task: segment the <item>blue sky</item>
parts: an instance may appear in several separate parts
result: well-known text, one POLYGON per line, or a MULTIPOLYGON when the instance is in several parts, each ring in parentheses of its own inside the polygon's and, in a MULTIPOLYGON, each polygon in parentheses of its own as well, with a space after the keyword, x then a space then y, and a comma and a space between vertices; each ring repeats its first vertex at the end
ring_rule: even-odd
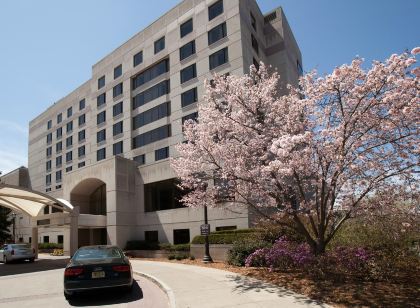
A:
MULTIPOLYGON (((0 7, 0 171, 7 172, 22 165, 27 165, 28 122, 52 104, 90 78, 92 65, 156 19, 179 2, 178 0, 156 0, 152 1, 136 0, 76 0, 68 1, 46 0, 2 0, 0 7)), ((322 0, 257 0, 263 13, 282 5, 300 47, 303 57, 303 64, 306 71, 316 68, 319 72, 327 73, 340 64, 349 62, 358 54, 369 62, 373 59, 382 60, 393 53, 399 53, 420 45, 420 0, 354 0, 350 1, 322 0)))

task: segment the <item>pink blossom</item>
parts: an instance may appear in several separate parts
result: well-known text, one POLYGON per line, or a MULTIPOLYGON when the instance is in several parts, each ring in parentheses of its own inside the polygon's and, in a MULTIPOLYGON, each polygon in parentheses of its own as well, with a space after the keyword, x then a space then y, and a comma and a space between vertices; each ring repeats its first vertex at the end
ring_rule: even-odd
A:
POLYGON ((416 55, 420 53, 420 47, 416 47, 412 49, 411 53, 412 55, 416 55))

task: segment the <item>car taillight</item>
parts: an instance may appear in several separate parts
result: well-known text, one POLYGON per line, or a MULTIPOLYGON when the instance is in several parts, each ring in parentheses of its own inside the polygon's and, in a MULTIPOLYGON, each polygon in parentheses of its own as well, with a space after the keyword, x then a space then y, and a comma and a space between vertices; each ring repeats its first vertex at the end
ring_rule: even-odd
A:
POLYGON ((113 271, 118 272, 126 272, 130 271, 130 266, 126 265, 120 265, 118 266, 114 266, 112 267, 113 271))
POLYGON ((65 268, 65 272, 64 275, 67 276, 77 276, 84 272, 83 268, 67 268, 66 270, 65 268))
POLYGON ((11 252, 11 255, 14 255, 15 251, 13 249, 11 252))

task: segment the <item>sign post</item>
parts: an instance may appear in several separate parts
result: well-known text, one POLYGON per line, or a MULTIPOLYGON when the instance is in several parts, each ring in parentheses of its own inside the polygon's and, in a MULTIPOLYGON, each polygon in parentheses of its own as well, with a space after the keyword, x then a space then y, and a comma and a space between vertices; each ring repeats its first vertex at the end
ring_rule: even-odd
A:
POLYGON ((204 235, 205 237, 205 252, 203 258, 203 263, 209 263, 213 262, 213 261, 210 255, 209 248, 209 240, 208 236, 210 235, 210 226, 208 223, 207 207, 205 204, 204 209, 204 224, 200 226, 201 235, 204 235))

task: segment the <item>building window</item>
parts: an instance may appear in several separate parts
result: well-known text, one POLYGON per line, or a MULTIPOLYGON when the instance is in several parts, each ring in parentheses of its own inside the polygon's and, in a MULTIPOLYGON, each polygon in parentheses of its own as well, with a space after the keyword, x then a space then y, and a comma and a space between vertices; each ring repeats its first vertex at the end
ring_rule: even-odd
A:
POLYGON ((49 236, 43 236, 43 243, 49 243, 49 236))
POLYGON ((62 113, 61 113, 57 115, 57 124, 62 122, 62 113))
POLYGON ((213 19, 219 15, 223 13, 223 2, 224 1, 220 0, 216 2, 215 3, 208 7, 208 11, 209 21, 213 19))
POLYGON ((148 89, 140 93, 133 98, 133 109, 135 109, 151 101, 169 93, 170 91, 170 84, 169 80, 165 80, 148 89))
POLYGON ((121 76, 122 74, 122 64, 118 65, 118 66, 114 68, 114 79, 115 79, 121 76))
POLYGON ((57 143, 56 144, 56 153, 58 153, 62 151, 62 142, 61 141, 57 143))
POLYGON ((73 129, 73 122, 71 121, 67 123, 66 126, 66 132, 68 133, 72 131, 73 129))
POLYGON ((157 141, 160 140, 167 138, 171 136, 171 126, 170 124, 155 129, 139 135, 133 138, 133 140, 132 145, 133 149, 138 148, 157 141))
POLYGON ((117 85, 113 87, 113 98, 114 98, 122 94, 123 92, 123 83, 121 83, 117 84, 117 85))
POLYGON ((67 118, 70 118, 72 115, 72 107, 69 107, 67 110, 67 118))
POLYGON ((102 142, 106 140, 106 130, 104 129, 102 130, 97 132, 97 143, 98 143, 102 142))
POLYGON ((157 77, 169 71, 169 59, 165 59, 150 67, 134 77, 132 82, 133 86, 133 90, 152 80, 157 77))
POLYGON ((113 125, 113 136, 119 135, 119 134, 123 133, 123 121, 121 121, 113 125))
POLYGON ((78 168, 84 167, 85 166, 85 162, 82 162, 78 163, 78 168))
POLYGON ((192 41, 184 45, 179 49, 180 57, 180 61, 181 61, 196 53, 195 44, 195 40, 192 41))
POLYGON ((47 129, 51 129, 52 125, 52 120, 48 120, 47 125, 47 129))
POLYGON ((61 182, 62 178, 62 171, 60 170, 58 171, 56 171, 56 182, 61 182))
POLYGON ((49 214, 49 207, 50 206, 46 205, 43 210, 44 215, 45 215, 49 214))
POLYGON ((155 150, 155 161, 156 161, 168 158, 169 156, 169 147, 165 147, 157 150, 155 150))
POLYGON ((46 162, 46 170, 48 173, 51 169, 52 165, 51 160, 50 160, 46 162))
POLYGON ((97 150, 97 161, 98 161, 102 160, 106 158, 106 148, 102 148, 102 149, 97 150))
POLYGON ((195 102, 197 102, 197 88, 193 88, 181 94, 181 106, 184 107, 189 105, 195 102))
POLYGON ((46 175, 46 183, 47 187, 49 185, 51 185, 51 174, 47 174, 49 175, 46 175))
POLYGON ((113 107, 113 117, 114 117, 122 113, 123 111, 123 102, 120 102, 116 104, 113 107))
POLYGON ((50 134, 47 134, 47 144, 50 144, 52 141, 52 133, 48 133, 50 134))
POLYGON ((157 243, 159 242, 158 237, 158 231, 145 231, 145 241, 149 243, 157 243))
POLYGON ((226 28, 226 24, 225 22, 213 28, 209 31, 208 32, 208 45, 210 45, 216 42, 225 37, 226 37, 227 33, 226 28))
POLYGON ((104 122, 105 122, 106 118, 106 111, 103 111, 98 114, 97 115, 97 123, 98 125, 104 122))
POLYGON ((85 107, 85 99, 83 99, 79 101, 79 110, 83 110, 85 107))
POLYGON ((68 172, 72 171, 72 166, 68 166, 70 167, 66 167, 66 172, 68 172))
POLYGON ((144 112, 137 115, 137 116, 133 117, 133 130, 158 120, 165 117, 169 116, 170 112, 170 102, 166 102, 164 103, 159 105, 144 112))
POLYGON ((257 27, 256 20, 253 14, 250 12, 250 14, 251 24, 255 31, 257 31, 257 27))
POLYGON ((79 142, 85 140, 85 130, 81 130, 83 131, 79 131, 78 134, 78 140, 79 142))
POLYGON ((72 151, 68 152, 66 154, 66 162, 68 162, 72 161, 72 151))
POLYGON ((143 51, 141 51, 139 52, 133 56, 133 66, 135 67, 143 62, 143 51))
POLYGON ((228 48, 226 47, 216 52, 209 56, 209 66, 210 70, 211 70, 219 66, 228 62, 228 48))
POLYGON ((252 46, 257 55, 259 54, 259 48, 257 39, 255 38, 253 34, 251 34, 251 40, 252 46))
POLYGON ((68 148, 72 146, 73 142, 72 136, 70 136, 66 138, 66 148, 68 148))
POLYGON ((144 165, 146 163, 145 154, 140 155, 136 156, 132 159, 141 165, 144 165))
POLYGON ((105 92, 103 93, 97 97, 97 107, 99 107, 105 104, 106 100, 106 94, 105 92))
POLYGON ((63 235, 58 235, 57 238, 57 243, 59 244, 63 244, 63 235))
POLYGON ((193 31, 193 20, 192 18, 190 19, 182 24, 181 23, 180 30, 180 36, 181 38, 185 36, 193 31))
POLYGON ((113 145, 113 155, 117 155, 123 153, 123 141, 119 141, 121 142, 118 142, 114 144, 113 145))
POLYGON ((198 121, 198 112, 194 112, 194 113, 189 114, 183 117, 182 118, 182 125, 184 125, 184 123, 188 120, 192 120, 196 122, 198 121))
POLYGON ((185 68, 180 71, 181 84, 186 82, 196 77, 197 75, 196 69, 196 65, 195 63, 185 68))
POLYGON ((62 163, 62 156, 58 156, 57 158, 56 156, 56 168, 61 167, 62 163))
POLYGON ((98 79, 98 90, 105 86, 105 75, 101 77, 98 79))
POLYGON ((171 179, 167 180, 146 184, 144 186, 144 197, 145 211, 148 212, 164 210, 171 209, 181 208, 186 207, 180 201, 185 193, 178 186, 179 182, 175 179, 171 179))
POLYGON ((62 137, 62 127, 58 127, 60 128, 57 128, 56 133, 56 138, 58 139, 62 137))
POLYGON ((79 127, 84 124, 85 124, 86 120, 86 115, 84 114, 82 115, 80 115, 78 119, 78 121, 79 127))
POLYGON ((154 42, 154 53, 156 54, 165 48, 165 37, 163 37, 154 42))
POLYGON ((85 156, 85 147, 84 145, 78 148, 78 156, 79 158, 85 156))
POLYGON ((52 155, 52 147, 47 147, 46 152, 46 156, 49 157, 52 155))
POLYGON ((189 229, 174 229, 173 232, 174 243, 175 245, 180 244, 188 244, 190 241, 190 233, 189 229))

